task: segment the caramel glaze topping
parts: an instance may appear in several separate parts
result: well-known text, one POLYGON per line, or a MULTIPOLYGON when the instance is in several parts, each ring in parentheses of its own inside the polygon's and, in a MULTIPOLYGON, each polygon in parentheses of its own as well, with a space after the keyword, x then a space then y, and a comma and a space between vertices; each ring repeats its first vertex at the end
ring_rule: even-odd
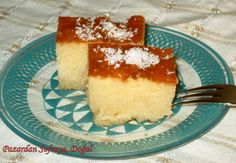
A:
POLYGON ((162 83, 177 84, 178 82, 176 75, 176 60, 173 56, 173 49, 170 48, 166 49, 162 49, 155 47, 137 46, 127 45, 103 44, 89 44, 89 76, 99 76, 103 78, 111 77, 115 78, 119 78, 125 81, 129 78, 137 79, 138 78, 144 78, 155 82, 162 83), (144 69, 140 69, 137 65, 133 64, 126 64, 124 61, 120 63, 119 67, 109 64, 108 60, 106 60, 106 54, 100 49, 109 48, 116 49, 120 49, 124 55, 125 51, 129 50, 135 47, 143 49, 147 49, 151 53, 159 57, 159 61, 157 64, 148 66, 144 69))
POLYGON ((125 22, 127 23, 118 23, 112 22, 109 18, 105 17, 93 17, 95 18, 89 17, 88 18, 82 17, 59 17, 58 22, 58 28, 56 41, 59 42, 75 42, 73 41, 82 42, 89 42, 98 43, 107 42, 127 44, 134 44, 143 45, 144 43, 145 22, 144 17, 140 16, 132 16, 125 22), (88 38, 87 40, 82 38, 83 35, 78 35, 79 32, 81 32, 81 29, 85 31, 89 30, 91 31, 86 34, 90 34, 97 37, 95 38, 97 39, 90 39, 88 38), (118 35, 122 37, 124 35, 123 39, 120 39, 119 37, 110 37, 112 33, 114 36, 118 35), (127 31, 129 35, 129 37, 125 38, 125 33, 122 31, 127 31), (114 30, 109 33, 108 29, 109 30, 114 30), (104 28, 105 24, 107 26, 104 28), (108 30, 103 30, 106 28, 108 30), (114 32, 118 31, 118 33, 114 32))

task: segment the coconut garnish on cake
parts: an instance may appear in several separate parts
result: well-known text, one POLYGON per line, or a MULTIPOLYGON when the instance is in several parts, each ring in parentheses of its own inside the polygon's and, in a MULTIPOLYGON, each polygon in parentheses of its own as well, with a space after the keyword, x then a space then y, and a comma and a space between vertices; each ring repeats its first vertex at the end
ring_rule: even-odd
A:
POLYGON ((144 69, 150 66, 150 65, 154 65, 158 63, 159 62, 159 58, 158 56, 153 54, 148 51, 148 48, 143 48, 136 47, 128 49, 124 53, 119 47, 118 49, 112 48, 103 48, 99 49, 105 54, 105 61, 108 61, 108 65, 115 65, 114 68, 118 68, 122 62, 125 62, 127 64, 131 64, 135 65, 140 69, 144 69))
POLYGON ((128 24, 122 23, 117 23, 111 22, 105 17, 100 20, 98 24, 96 18, 97 17, 90 17, 86 19, 87 18, 82 18, 80 17, 76 19, 77 24, 75 32, 80 39, 85 41, 100 40, 98 39, 107 40, 118 40, 118 42, 122 42, 126 40, 132 40, 132 36, 133 38, 138 32, 138 28, 128 28, 128 24))
POLYGON ((91 44, 89 47, 89 61, 88 84, 88 100, 91 110, 94 115, 94 122, 98 125, 102 126, 117 125, 123 124, 131 120, 146 121, 154 122, 165 116, 168 116, 172 114, 171 107, 172 101, 174 97, 177 82, 178 82, 175 69, 176 67, 175 60, 172 49, 161 49, 156 47, 152 47, 128 45, 123 45, 91 44))
POLYGON ((144 44, 144 40, 145 22, 143 16, 133 16, 128 19, 125 23, 119 23, 111 21, 109 18, 101 16, 103 17, 59 17, 58 22, 58 28, 57 32, 56 45, 57 63, 58 69, 59 87, 62 89, 83 89, 87 83, 88 65, 88 45, 96 43, 121 44, 128 45, 126 44, 142 45, 144 44))

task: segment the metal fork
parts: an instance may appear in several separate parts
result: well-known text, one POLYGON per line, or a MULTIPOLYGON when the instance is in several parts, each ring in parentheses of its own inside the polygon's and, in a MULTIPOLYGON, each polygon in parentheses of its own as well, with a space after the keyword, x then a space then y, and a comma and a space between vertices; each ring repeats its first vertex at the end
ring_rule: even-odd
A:
POLYGON ((214 85, 211 85, 203 86, 186 90, 178 92, 176 98, 173 104, 173 106, 178 105, 189 104, 208 103, 223 103, 228 105, 229 106, 235 107, 236 105, 236 87, 235 85, 218 84, 214 85))

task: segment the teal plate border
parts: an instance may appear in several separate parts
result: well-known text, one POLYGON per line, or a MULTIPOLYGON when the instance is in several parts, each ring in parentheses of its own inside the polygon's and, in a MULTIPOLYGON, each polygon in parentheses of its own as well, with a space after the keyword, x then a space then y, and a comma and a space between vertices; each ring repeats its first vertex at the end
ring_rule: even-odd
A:
MULTIPOLYGON (((147 137, 125 142, 104 142, 90 141, 66 136, 51 129, 40 122, 31 112, 27 100, 27 91, 29 87, 29 83, 37 72, 44 66, 55 59, 55 32, 35 41, 18 51, 5 65, 1 71, 0 77, 1 93, 1 106, 0 115, 5 124, 18 135, 29 142, 38 146, 48 147, 52 144, 63 147, 70 147, 74 145, 82 147, 93 145, 93 151, 83 154, 72 152, 62 153, 62 154, 76 157, 99 158, 103 159, 114 158, 118 159, 152 154, 161 152, 176 148, 189 142, 194 140, 207 132, 220 122, 228 110, 227 106, 221 104, 205 105, 198 105, 194 112, 177 125, 161 133, 147 137)), ((174 47, 176 57, 183 60, 187 63, 192 66, 194 70, 198 73, 202 85, 223 83, 230 84, 234 84, 233 78, 229 68, 223 59, 210 47, 198 40, 185 34, 161 27, 151 26, 147 26, 146 31, 146 44, 154 46, 164 47, 174 47)))

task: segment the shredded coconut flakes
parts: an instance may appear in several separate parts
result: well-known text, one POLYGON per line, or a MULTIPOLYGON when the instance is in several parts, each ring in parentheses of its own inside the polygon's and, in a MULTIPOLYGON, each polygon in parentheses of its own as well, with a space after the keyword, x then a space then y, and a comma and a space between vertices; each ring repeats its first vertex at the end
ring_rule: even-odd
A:
POLYGON ((88 22, 85 26, 85 24, 81 25, 80 22, 81 18, 79 16, 76 20, 77 26, 74 28, 76 29, 75 32, 78 37, 83 40, 95 40, 97 39, 97 35, 96 37, 94 27, 95 19, 97 17, 90 17, 88 18, 88 22))
POLYGON ((120 48, 116 49, 112 48, 103 48, 99 49, 105 54, 105 61, 108 61, 108 65, 114 65, 114 69, 119 68, 121 63, 124 62, 127 64, 130 64, 135 65, 140 69, 144 69, 151 66, 151 65, 155 65, 159 63, 160 61, 159 56, 155 55, 152 53, 147 50, 149 49, 143 48, 145 49, 139 48, 132 48, 128 50, 127 50, 123 53, 121 49, 120 48))
POLYGON ((167 69, 167 75, 170 75, 175 73, 175 71, 171 71, 167 69))
POLYGON ((90 17, 89 16, 88 21, 86 24, 82 24, 80 23, 81 19, 79 16, 76 21, 77 25, 76 23, 75 31, 76 35, 81 39, 87 41, 89 41, 103 38, 101 34, 102 33, 97 32, 98 29, 102 31, 102 32, 106 32, 106 37, 110 39, 116 39, 122 41, 126 40, 130 40, 134 35, 134 33, 136 34, 138 30, 137 27, 134 32, 130 30, 127 29, 127 25, 123 23, 118 26, 117 27, 114 23, 103 20, 100 21, 99 24, 95 25, 95 21, 96 17, 90 17))
POLYGON ((159 63, 160 60, 159 57, 149 52, 145 49, 139 48, 132 48, 126 51, 125 50, 125 55, 126 54, 124 58, 126 62, 126 64, 133 64, 137 65, 139 69, 144 69, 151 66, 151 65, 155 65, 159 63))
POLYGON ((135 34, 131 31, 128 31, 125 25, 123 25, 122 24, 122 28, 118 28, 117 26, 110 22, 107 22, 103 21, 99 23, 102 25, 103 29, 103 31, 106 31, 107 33, 108 38, 112 38, 117 39, 122 41, 128 39, 132 38, 134 35, 135 34), (124 27, 125 26, 125 29, 124 27))
POLYGON ((123 57, 122 50, 118 48, 119 49, 109 48, 103 48, 99 49, 105 54, 105 59, 103 60, 108 61, 108 64, 111 65, 115 65, 114 69, 115 68, 116 68, 120 67, 120 63, 123 62, 123 57))

